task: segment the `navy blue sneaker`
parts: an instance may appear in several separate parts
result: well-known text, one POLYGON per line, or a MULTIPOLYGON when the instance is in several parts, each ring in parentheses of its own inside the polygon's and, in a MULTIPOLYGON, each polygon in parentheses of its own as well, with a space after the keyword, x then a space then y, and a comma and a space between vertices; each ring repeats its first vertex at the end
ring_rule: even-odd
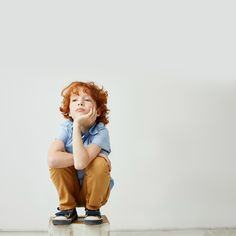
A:
MULTIPOLYGON (((53 217, 52 221, 54 225, 68 225, 70 224, 78 218, 77 213, 75 208, 67 210, 62 210, 56 213, 55 216, 56 217, 53 217)), ((59 207, 58 210, 60 210, 59 207)))
POLYGON ((84 220, 84 223, 87 225, 93 225, 102 224, 103 220, 100 212, 100 209, 96 210, 91 210, 85 209, 86 213, 84 220))

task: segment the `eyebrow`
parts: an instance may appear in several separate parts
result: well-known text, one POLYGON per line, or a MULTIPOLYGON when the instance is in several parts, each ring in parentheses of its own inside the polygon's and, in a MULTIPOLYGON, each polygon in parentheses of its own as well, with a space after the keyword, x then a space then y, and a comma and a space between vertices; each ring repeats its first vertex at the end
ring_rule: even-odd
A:
POLYGON ((83 97, 81 98, 87 97, 92 99, 92 97, 90 95, 86 94, 87 95, 83 94, 84 95, 71 95, 71 97, 69 98, 74 99, 78 97, 83 97))

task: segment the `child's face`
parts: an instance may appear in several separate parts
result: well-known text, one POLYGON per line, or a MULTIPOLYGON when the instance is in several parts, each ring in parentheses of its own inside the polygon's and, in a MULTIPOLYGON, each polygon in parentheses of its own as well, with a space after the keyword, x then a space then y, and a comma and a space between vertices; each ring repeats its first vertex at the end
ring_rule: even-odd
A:
POLYGON ((78 113, 82 115, 87 114, 90 110, 90 109, 94 107, 96 108, 96 103, 90 95, 80 90, 79 95, 75 94, 72 94, 70 98, 70 104, 69 108, 70 110, 70 116, 72 117, 73 121, 75 117, 78 113))

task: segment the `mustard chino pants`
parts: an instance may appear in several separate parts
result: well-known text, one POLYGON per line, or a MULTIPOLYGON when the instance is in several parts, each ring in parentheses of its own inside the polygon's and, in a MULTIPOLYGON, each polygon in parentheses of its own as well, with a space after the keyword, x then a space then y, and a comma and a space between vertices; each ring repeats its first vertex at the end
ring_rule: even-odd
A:
POLYGON ((110 177, 109 166, 106 160, 102 157, 97 156, 84 170, 84 177, 82 186, 80 186, 78 178, 76 169, 72 166, 64 168, 50 168, 50 175, 51 179, 55 186, 59 196, 59 206, 61 210, 71 209, 77 207, 85 207, 91 210, 96 210, 106 203, 109 197, 110 191, 110 177))

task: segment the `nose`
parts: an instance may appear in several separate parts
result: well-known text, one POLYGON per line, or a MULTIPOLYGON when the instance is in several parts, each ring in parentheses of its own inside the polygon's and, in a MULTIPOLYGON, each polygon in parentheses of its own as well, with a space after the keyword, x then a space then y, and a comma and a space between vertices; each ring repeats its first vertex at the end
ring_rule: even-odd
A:
POLYGON ((83 106, 85 104, 81 101, 79 101, 78 104, 78 106, 83 106))

